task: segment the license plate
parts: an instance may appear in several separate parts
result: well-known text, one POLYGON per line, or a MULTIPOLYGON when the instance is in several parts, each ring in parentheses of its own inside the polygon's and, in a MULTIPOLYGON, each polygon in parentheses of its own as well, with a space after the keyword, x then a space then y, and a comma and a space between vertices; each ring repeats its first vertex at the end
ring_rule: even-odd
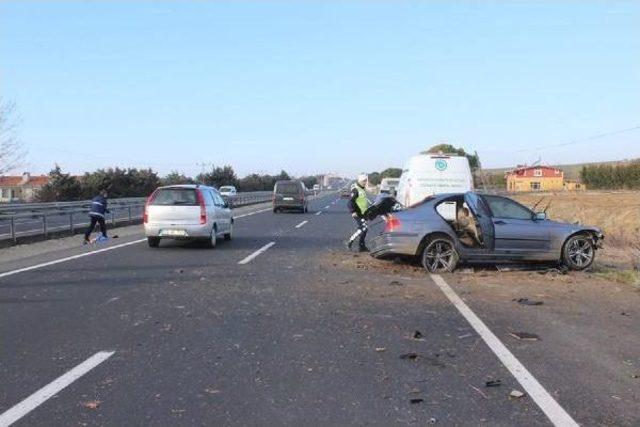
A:
POLYGON ((166 230, 161 230, 160 233, 161 236, 176 236, 174 237, 182 236, 186 236, 186 232, 185 230, 175 229, 168 229, 166 230))
POLYGON ((295 200, 291 197, 284 197, 283 200, 286 201, 292 201, 295 200))

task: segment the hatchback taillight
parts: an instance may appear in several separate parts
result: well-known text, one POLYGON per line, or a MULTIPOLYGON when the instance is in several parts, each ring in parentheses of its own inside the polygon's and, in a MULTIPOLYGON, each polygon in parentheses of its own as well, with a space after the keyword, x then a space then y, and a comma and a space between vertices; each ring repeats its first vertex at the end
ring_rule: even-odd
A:
POLYGON ((401 224, 399 219, 396 217, 392 215, 388 215, 386 221, 384 229, 384 232, 387 233, 392 232, 398 229, 399 229, 401 224))
POLYGON ((143 222, 144 224, 148 223, 148 207, 154 200, 157 193, 156 189, 147 199, 144 207, 143 216, 143 222))
POLYGON ((197 189, 196 192, 197 197, 197 201, 200 207, 200 224, 206 224, 207 220, 206 209, 203 195, 201 190, 197 189))

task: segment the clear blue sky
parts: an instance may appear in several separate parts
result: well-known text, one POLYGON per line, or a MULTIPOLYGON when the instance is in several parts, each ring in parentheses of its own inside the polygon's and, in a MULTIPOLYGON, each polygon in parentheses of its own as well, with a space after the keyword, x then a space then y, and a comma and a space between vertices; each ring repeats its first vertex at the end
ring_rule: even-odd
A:
POLYGON ((74 173, 106 166, 150 166, 164 173, 174 169, 196 174, 199 161, 233 165, 239 173, 288 171, 297 174, 331 171, 350 174, 401 165, 409 156, 435 143, 447 142, 478 151, 486 167, 505 166, 541 159, 549 163, 568 163, 640 156, 640 130, 564 147, 546 147, 640 124, 640 1, 565 1, 417 2, 399 1, 343 2, 294 0, 278 2, 71 2, 0 2, 0 95, 17 103, 23 119, 20 134, 28 149, 28 167, 35 172, 47 172, 55 161, 74 173))

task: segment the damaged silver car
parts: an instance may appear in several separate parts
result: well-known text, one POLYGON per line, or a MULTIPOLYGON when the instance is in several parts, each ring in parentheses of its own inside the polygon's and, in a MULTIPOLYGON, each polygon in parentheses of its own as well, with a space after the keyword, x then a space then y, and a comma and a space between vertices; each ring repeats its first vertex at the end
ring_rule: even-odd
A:
POLYGON ((563 264, 571 270, 584 270, 593 264, 597 248, 601 247, 604 237, 598 228, 549 220, 544 212, 537 212, 507 197, 468 192, 455 194, 443 194, 427 198, 417 205, 399 210, 395 204, 388 201, 373 208, 370 217, 380 217, 370 226, 373 241, 369 243, 372 255, 379 258, 405 255, 418 257, 428 271, 436 273, 453 271, 458 263, 548 262, 555 261, 563 264))

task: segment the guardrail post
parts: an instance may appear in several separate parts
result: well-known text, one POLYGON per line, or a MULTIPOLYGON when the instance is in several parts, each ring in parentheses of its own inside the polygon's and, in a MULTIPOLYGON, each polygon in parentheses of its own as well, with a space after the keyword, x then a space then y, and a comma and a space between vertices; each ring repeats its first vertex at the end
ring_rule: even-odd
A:
POLYGON ((15 227, 15 219, 12 215, 11 220, 11 225, 10 223, 11 229, 11 237, 15 245, 16 244, 17 244, 16 232, 15 227))
POLYGON ((111 211, 110 216, 111 214, 111 224, 114 225, 116 224, 115 217, 115 211, 111 211))
POLYGON ((130 204, 128 207, 128 221, 131 222, 132 218, 132 209, 130 204))
POLYGON ((70 234, 73 235, 75 231, 74 226, 73 216, 73 212, 70 212, 69 217, 70 234))
POLYGON ((48 234, 48 231, 47 216, 45 212, 43 215, 43 233, 45 238, 47 238, 48 234))

